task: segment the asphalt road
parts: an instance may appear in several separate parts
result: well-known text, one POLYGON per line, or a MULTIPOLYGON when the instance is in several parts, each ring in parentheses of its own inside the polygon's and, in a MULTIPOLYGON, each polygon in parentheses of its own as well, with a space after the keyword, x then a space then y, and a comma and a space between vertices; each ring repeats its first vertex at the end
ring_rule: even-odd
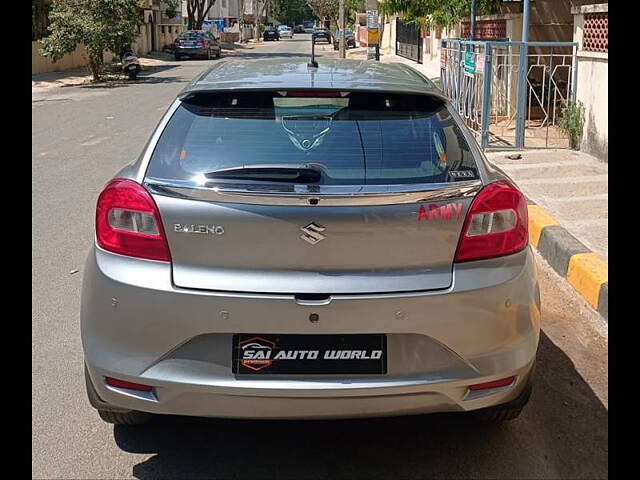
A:
MULTIPOLYGON (((533 398, 520 419, 500 427, 479 426, 458 415, 436 415, 420 417, 349 421, 299 422, 261 422, 172 417, 161 417, 142 427, 114 427, 102 422, 86 400, 79 326, 79 306, 84 262, 93 236, 94 205, 101 188, 116 171, 136 158, 158 120, 182 86, 214 61, 187 60, 168 63, 136 81, 111 85, 57 88, 33 93, 32 115, 32 477, 37 478, 303 478, 411 478, 607 478, 607 327, 538 256, 543 306, 543 331, 533 398)), ((266 56, 306 57, 310 50, 309 35, 298 35, 292 40, 284 40, 234 52, 232 61, 245 61, 266 56)), ((335 55, 329 48, 320 49, 320 55, 335 55)))

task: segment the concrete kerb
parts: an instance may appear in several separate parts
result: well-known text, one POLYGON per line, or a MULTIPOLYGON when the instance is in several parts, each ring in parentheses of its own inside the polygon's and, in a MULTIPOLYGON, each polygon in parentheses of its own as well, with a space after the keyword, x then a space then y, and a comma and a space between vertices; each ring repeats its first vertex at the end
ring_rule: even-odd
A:
POLYGON ((537 205, 528 202, 529 216, 529 229, 530 243, 537 248, 541 255, 559 275, 567 279, 568 283, 586 300, 589 305, 600 313, 604 319, 608 321, 608 265, 597 253, 593 252, 564 228, 550 215, 537 205))

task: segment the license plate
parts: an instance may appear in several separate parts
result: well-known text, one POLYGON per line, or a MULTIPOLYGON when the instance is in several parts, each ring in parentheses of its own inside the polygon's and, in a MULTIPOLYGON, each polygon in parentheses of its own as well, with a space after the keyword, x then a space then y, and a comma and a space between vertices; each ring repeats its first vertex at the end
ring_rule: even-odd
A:
POLYGON ((291 374, 310 375, 331 374, 387 374, 386 334, 315 335, 234 334, 232 342, 232 372, 240 375, 291 374))

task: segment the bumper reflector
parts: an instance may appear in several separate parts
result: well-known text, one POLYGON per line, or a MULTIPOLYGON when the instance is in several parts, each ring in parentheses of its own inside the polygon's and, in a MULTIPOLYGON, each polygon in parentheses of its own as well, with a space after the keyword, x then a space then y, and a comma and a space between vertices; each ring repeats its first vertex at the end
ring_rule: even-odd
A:
POLYGON ((468 386, 469 390, 474 391, 491 389, 495 388, 504 387, 510 385, 514 381, 515 377, 511 376, 506 378, 484 383, 472 385, 468 386))
POLYGON ((106 384, 115 387, 128 389, 132 390, 143 391, 152 391, 152 386, 144 385, 126 381, 120 380, 110 377, 105 377, 106 384))

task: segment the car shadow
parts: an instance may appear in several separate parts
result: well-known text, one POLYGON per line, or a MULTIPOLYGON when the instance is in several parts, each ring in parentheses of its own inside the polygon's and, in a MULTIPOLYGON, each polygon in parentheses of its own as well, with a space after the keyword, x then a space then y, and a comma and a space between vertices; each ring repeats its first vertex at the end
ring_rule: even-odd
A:
POLYGON ((477 423, 464 414, 446 414, 362 420, 302 421, 258 421, 159 416, 147 425, 134 427, 116 426, 113 431, 116 443, 124 452, 154 455, 134 466, 132 475, 139 479, 174 478, 422 478, 607 478, 608 426, 607 410, 575 369, 570 359, 542 333, 533 396, 519 419, 497 426, 477 423))

